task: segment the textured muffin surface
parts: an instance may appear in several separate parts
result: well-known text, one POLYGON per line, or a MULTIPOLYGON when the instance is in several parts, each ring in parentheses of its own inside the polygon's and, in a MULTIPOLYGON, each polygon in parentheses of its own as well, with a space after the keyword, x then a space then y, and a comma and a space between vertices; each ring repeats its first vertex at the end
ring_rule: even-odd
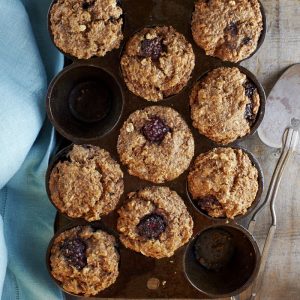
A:
POLYGON ((114 237, 103 231, 99 230, 96 231, 89 226, 78 226, 69 230, 65 231, 56 237, 52 246, 50 258, 51 272, 54 278, 59 281, 62 287, 67 291, 78 295, 89 296, 95 295, 115 282, 118 276, 119 255, 116 249, 116 242, 114 237), (77 265, 80 260, 82 261, 81 265, 77 265))
POLYGON ((240 149, 224 148, 216 148, 211 151, 199 155, 196 159, 188 176, 188 187, 192 197, 199 207, 213 217, 222 217, 233 218, 238 215, 243 215, 252 204, 256 197, 258 190, 258 171, 251 161, 247 154, 240 149))
POLYGON ((49 182, 49 187, 51 198, 56 207, 62 212, 73 218, 83 218, 89 221, 99 220, 102 215, 106 215, 115 208, 124 190, 123 174, 118 163, 112 159, 109 153, 105 150, 95 146, 88 145, 84 146, 74 145, 71 151, 67 154, 68 160, 58 162, 52 169, 49 182))
POLYGON ((135 34, 129 41, 126 46, 121 59, 121 66, 124 79, 130 91, 146 100, 157 101, 177 93, 187 84, 195 64, 195 58, 191 44, 189 44, 183 35, 177 32, 171 27, 157 27, 153 28, 146 28, 135 34))
POLYGON ((118 140, 117 147, 121 162, 128 167, 129 173, 142 179, 157 183, 161 183, 175 179, 187 169, 194 154, 194 140, 190 130, 185 122, 181 117, 178 112, 171 108, 159 106, 151 106, 142 110, 138 110, 131 114, 122 126, 118 140))
POLYGON ((204 49, 207 55, 214 56, 226 61, 237 62, 246 58, 252 54, 256 50, 263 27, 262 15, 260 7, 259 1, 255 0, 198 0, 195 4, 195 10, 192 19, 192 31, 195 42, 204 49))
POLYGON ((251 127, 255 122, 260 106, 260 98, 256 86, 237 68, 222 67, 215 69, 202 78, 194 87, 190 96, 191 116, 193 122, 193 126, 199 130, 199 132, 215 142, 222 144, 227 144, 250 133, 251 127))
POLYGON ((119 210, 119 217, 117 226, 120 233, 120 239, 125 246, 135 251, 140 252, 144 255, 156 258, 169 257, 173 255, 175 250, 182 246, 191 238, 193 230, 193 221, 187 210, 183 201, 177 193, 166 187, 149 187, 129 194, 129 202, 119 210))
POLYGON ((122 19, 122 10, 115 0, 59 0, 51 7, 50 18, 50 26, 56 46, 66 53, 71 55, 80 59, 87 59, 93 56, 103 56, 109 51, 115 48, 119 48, 121 42, 123 38, 122 29, 123 20, 122 19))

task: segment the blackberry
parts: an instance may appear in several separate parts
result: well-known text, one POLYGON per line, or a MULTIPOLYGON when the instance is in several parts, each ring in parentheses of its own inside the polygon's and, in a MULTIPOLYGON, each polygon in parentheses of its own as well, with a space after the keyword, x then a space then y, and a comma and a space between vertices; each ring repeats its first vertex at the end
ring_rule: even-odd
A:
POLYGON ((160 56, 163 51, 162 39, 159 37, 157 37, 153 39, 146 39, 141 42, 141 55, 144 57, 150 57, 154 60, 158 60, 160 56))
POLYGON ((165 231, 167 225, 165 219, 162 215, 156 213, 152 213, 147 215, 142 218, 137 226, 137 230, 139 235, 148 239, 157 239, 160 235, 162 233, 165 231))
POLYGON ((77 237, 72 239, 67 239, 62 243, 61 248, 62 253, 65 258, 68 262, 69 263, 79 270, 83 269, 87 264, 86 249, 87 247, 85 242, 81 238, 77 237))
POLYGON ((232 22, 226 27, 228 28, 226 28, 229 33, 233 36, 236 36, 238 33, 238 27, 236 22, 232 22))
POLYGON ((200 198, 198 200, 198 205, 202 210, 209 211, 214 207, 217 207, 222 208, 221 204, 220 203, 215 196, 210 195, 202 198, 200 198))
POLYGON ((171 130, 165 123, 162 119, 156 116, 153 116, 142 128, 142 133, 148 141, 149 141, 153 143, 160 143, 164 138, 167 133, 171 131, 171 130))

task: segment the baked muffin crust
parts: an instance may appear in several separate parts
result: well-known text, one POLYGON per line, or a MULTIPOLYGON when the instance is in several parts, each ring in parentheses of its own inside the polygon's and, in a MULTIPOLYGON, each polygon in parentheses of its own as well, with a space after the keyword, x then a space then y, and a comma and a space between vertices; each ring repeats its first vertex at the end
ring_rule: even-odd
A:
POLYGON ((103 231, 99 230, 95 231, 91 226, 78 226, 66 231, 56 237, 52 246, 50 258, 51 272, 54 278, 60 282, 63 288, 67 291, 78 295, 89 296, 95 295, 115 282, 119 273, 118 269, 119 259, 119 255, 116 249, 116 242, 114 237, 103 231), (72 258, 74 262, 74 256, 84 261, 80 268, 72 263, 72 258))
POLYGON ((262 14, 260 8, 260 4, 258 0, 198 0, 195 4, 195 10, 192 19, 192 31, 195 42, 204 49, 207 55, 214 56, 226 61, 237 62, 242 60, 248 57, 256 50, 263 27, 262 14))
POLYGON ((176 250, 187 242, 191 238, 193 230, 193 221, 187 210, 183 201, 178 194, 167 187, 156 187, 152 186, 129 194, 129 202, 118 211, 119 217, 117 226, 120 233, 120 239, 125 246, 135 251, 140 252, 144 255, 156 258, 169 257, 173 255, 176 250), (150 216, 158 216, 158 223, 162 218, 165 222, 165 226, 157 228, 157 224, 153 223, 149 224, 149 230, 160 230, 158 236, 154 232, 151 239, 147 231, 148 236, 145 236, 145 227, 142 236, 140 231, 141 221, 150 216))
POLYGON ((53 168, 50 175, 49 186, 51 199, 57 208, 62 212, 73 218, 83 218, 89 221, 99 220, 102 215, 106 215, 115 208, 124 190, 123 173, 118 163, 112 159, 109 153, 105 150, 95 146, 88 145, 82 146, 78 145, 74 145, 72 149, 67 156, 69 160, 58 162, 53 168))
POLYGON ((50 14, 50 26, 56 46, 64 52, 80 59, 87 59, 93 56, 104 56, 107 52, 119 47, 123 38, 122 29, 123 20, 121 19, 122 11, 121 7, 117 5, 117 0, 58 0, 52 7, 50 14))
POLYGON ((175 31, 173 27, 163 27, 145 28, 136 34, 128 41, 121 59, 121 66, 124 79, 127 86, 130 91, 139 96, 151 101, 158 101, 169 96, 176 94, 187 84, 195 64, 195 58, 191 44, 189 44, 183 35, 175 31))
POLYGON ((255 199, 258 191, 258 171, 251 161, 247 154, 240 149, 224 148, 216 148, 206 153, 200 154, 195 161, 188 176, 188 188, 192 197, 199 207, 206 211, 212 218, 225 217, 233 219, 235 216, 245 214, 255 199))
POLYGON ((194 140, 190 130, 177 111, 169 107, 155 106, 151 106, 142 110, 138 110, 131 114, 122 126, 118 140, 117 147, 121 162, 128 167, 129 173, 142 179, 157 183, 161 183, 175 179, 177 177, 187 169, 194 154, 194 140))
POLYGON ((199 132, 217 143, 224 144, 230 143, 250 133, 251 127, 255 121, 260 107, 260 97, 256 87, 238 68, 232 67, 223 67, 214 69, 210 72, 195 85, 190 96, 191 116, 193 122, 193 126, 199 130, 199 132))

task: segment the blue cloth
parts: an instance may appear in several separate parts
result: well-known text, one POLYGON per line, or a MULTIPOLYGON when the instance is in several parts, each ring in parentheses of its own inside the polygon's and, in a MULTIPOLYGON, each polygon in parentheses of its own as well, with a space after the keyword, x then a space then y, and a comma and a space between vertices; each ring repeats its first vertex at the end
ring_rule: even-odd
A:
POLYGON ((50 154, 53 149, 55 141, 53 129, 45 119, 45 99, 47 86, 52 77, 62 68, 63 58, 52 44, 47 31, 47 11, 51 0, 0 0, 0 169, 0 294, 0 298, 4 300, 16 299, 21 300, 44 300, 61 299, 62 295, 50 278, 45 265, 45 252, 49 241, 53 233, 53 223, 55 212, 45 193, 44 182, 44 176, 50 154))

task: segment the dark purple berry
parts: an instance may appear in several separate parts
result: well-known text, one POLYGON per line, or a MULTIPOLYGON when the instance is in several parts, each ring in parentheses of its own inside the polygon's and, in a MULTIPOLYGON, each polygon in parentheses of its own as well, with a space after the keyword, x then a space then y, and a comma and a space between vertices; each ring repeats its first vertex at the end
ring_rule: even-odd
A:
POLYGON ((254 93, 256 90, 256 86, 252 82, 248 80, 244 85, 245 91, 245 95, 249 98, 251 102, 246 105, 245 112, 245 119, 251 124, 253 124, 255 120, 255 115, 253 112, 253 106, 252 101, 253 103, 253 97, 254 93))
POLYGON ((251 126, 254 123, 255 119, 255 114, 253 112, 253 107, 252 103, 250 103, 246 105, 245 113, 244 115, 245 119, 250 123, 251 126))
POLYGON ((171 130, 165 123, 162 119, 156 116, 153 116, 142 128, 142 133, 148 141, 149 141, 153 143, 160 143, 164 138, 167 133, 171 131, 171 130))
POLYGON ((69 263, 79 270, 83 269, 87 264, 86 249, 87 247, 85 243, 81 238, 77 237, 72 239, 67 239, 62 243, 61 247, 61 251, 63 255, 68 262, 69 263))
POLYGON ((248 80, 248 81, 245 82, 243 86, 244 86, 245 90, 245 94, 248 98, 252 99, 254 93, 256 89, 256 86, 252 82, 248 80))
POLYGON ((227 30, 232 36, 236 36, 238 33, 238 27, 236 22, 232 22, 227 26, 227 30))
POLYGON ((198 205, 202 210, 209 211, 213 209, 214 208, 222 208, 222 206, 215 196, 210 195, 202 198, 200 198, 198 200, 198 205))
POLYGON ((251 40, 251 38, 249 37, 244 37, 241 43, 243 44, 241 45, 248 45, 251 40))
POLYGON ((147 215, 142 218, 137 226, 137 230, 139 235, 148 239, 157 239, 160 235, 162 233, 165 231, 167 224, 164 217, 161 215, 156 213, 152 213, 147 215))
POLYGON ((141 55, 144 57, 150 57, 154 60, 158 60, 160 56, 163 51, 162 39, 159 37, 157 37, 153 39, 146 39, 141 42, 141 55))

